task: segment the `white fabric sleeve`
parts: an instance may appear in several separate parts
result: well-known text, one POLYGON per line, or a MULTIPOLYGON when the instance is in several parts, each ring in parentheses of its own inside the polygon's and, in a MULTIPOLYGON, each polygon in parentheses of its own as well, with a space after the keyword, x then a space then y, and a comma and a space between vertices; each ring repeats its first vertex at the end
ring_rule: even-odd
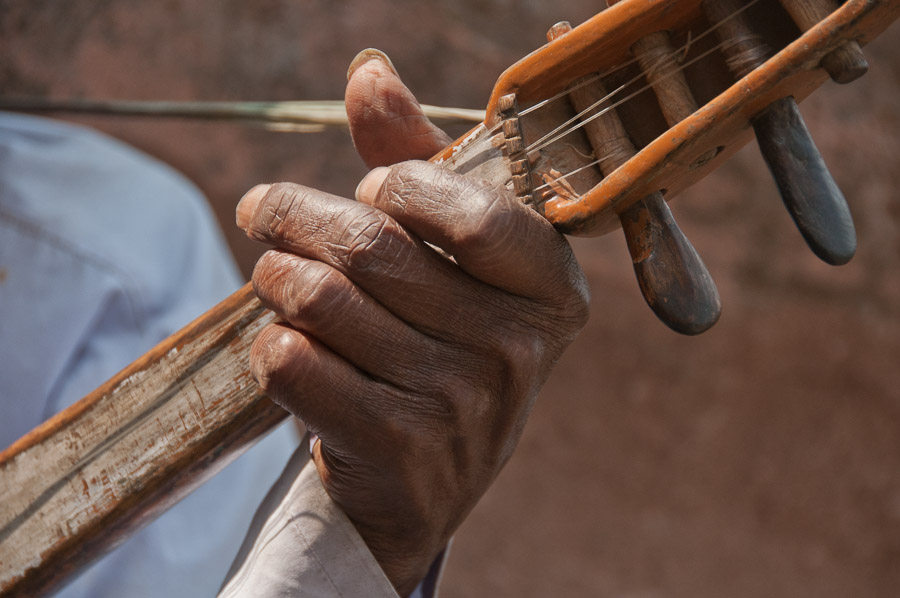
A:
POLYGON ((350 521, 325 492, 309 454, 306 443, 301 443, 279 479, 264 500, 254 518, 246 538, 219 594, 219 598, 285 598, 289 597, 344 598, 398 598, 398 595, 350 521))

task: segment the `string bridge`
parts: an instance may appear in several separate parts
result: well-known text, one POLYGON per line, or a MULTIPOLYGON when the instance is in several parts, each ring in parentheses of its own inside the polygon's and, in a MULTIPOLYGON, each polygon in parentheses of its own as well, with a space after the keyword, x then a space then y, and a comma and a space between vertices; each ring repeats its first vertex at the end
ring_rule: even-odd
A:
POLYGON ((499 107, 503 137, 502 153, 508 162, 513 190, 517 198, 525 204, 531 206, 534 202, 533 194, 534 190, 532 175, 519 117, 518 103, 516 99, 516 95, 511 93, 500 98, 499 107))

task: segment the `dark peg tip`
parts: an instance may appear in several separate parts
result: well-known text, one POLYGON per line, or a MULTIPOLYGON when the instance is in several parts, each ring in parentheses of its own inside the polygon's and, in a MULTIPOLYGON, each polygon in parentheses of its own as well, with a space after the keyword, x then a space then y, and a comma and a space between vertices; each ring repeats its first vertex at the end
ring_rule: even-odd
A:
POLYGON ((687 335, 696 335, 709 329, 720 318, 721 304, 717 288, 706 267, 694 248, 679 228, 661 194, 654 193, 631 206, 619 215, 632 259, 635 273, 644 298, 659 319, 676 332, 687 335))
POLYGON ((833 265, 846 264, 856 251, 856 235, 851 215, 846 200, 829 172, 803 121, 796 103, 791 96, 775 101, 752 120, 762 154, 775 180, 785 205, 810 248, 822 260, 833 265))

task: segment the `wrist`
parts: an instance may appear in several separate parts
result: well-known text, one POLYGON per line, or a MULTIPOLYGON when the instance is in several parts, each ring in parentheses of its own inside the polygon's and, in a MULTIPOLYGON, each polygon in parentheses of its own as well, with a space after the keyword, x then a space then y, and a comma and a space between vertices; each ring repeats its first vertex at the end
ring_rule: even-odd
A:
POLYGON ((361 504, 344 504, 340 497, 333 493, 328 456, 323 452, 321 442, 317 435, 310 433, 309 438, 309 451, 324 489, 334 503, 343 511, 390 582, 401 597, 409 596, 429 573, 434 563, 442 561, 440 557, 449 540, 439 533, 437 524, 433 517, 433 508, 411 508, 414 501, 407 495, 406 499, 398 498, 405 495, 394 486, 394 500, 390 503, 373 500, 371 495, 361 504), (366 515, 362 518, 358 518, 361 510, 366 515))
POLYGON ((410 596, 429 574, 435 563, 441 561, 447 541, 421 539, 421 535, 413 532, 403 525, 395 526, 397 530, 406 529, 397 533, 386 534, 359 523, 350 518, 352 523, 388 579, 401 597, 410 596))

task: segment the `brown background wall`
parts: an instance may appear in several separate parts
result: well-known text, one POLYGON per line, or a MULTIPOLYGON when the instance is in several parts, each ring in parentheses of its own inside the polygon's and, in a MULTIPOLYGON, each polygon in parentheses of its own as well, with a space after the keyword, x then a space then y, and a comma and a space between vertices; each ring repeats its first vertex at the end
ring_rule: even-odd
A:
MULTIPOLYGON (((516 456, 457 536, 443 596, 606 596, 642 598, 702 596, 896 596, 900 582, 900 209, 900 58, 897 25, 868 50, 872 72, 850 87, 827 86, 803 105, 807 120, 855 214, 861 245, 854 262, 838 270, 821 264, 806 250, 782 208, 754 147, 746 150, 674 204, 676 215, 718 282, 725 308, 721 322, 700 338, 681 338, 657 323, 639 296, 620 236, 574 241, 595 299, 589 326, 561 363, 542 396, 516 456)), ((92 0, 72 3, 0 0, 0 90, 7 95, 149 99, 336 99, 342 96, 345 67, 358 50, 371 45, 386 50, 409 85, 425 102, 481 108, 501 68, 541 43, 547 27, 563 18, 579 23, 594 11, 588 3, 497 0, 395 1, 92 0)), ((233 204, 257 181, 292 180, 349 195, 365 171, 344 133, 297 137, 228 125, 82 119, 175 165, 198 183, 211 199, 246 273, 259 252, 231 226, 233 204)))

